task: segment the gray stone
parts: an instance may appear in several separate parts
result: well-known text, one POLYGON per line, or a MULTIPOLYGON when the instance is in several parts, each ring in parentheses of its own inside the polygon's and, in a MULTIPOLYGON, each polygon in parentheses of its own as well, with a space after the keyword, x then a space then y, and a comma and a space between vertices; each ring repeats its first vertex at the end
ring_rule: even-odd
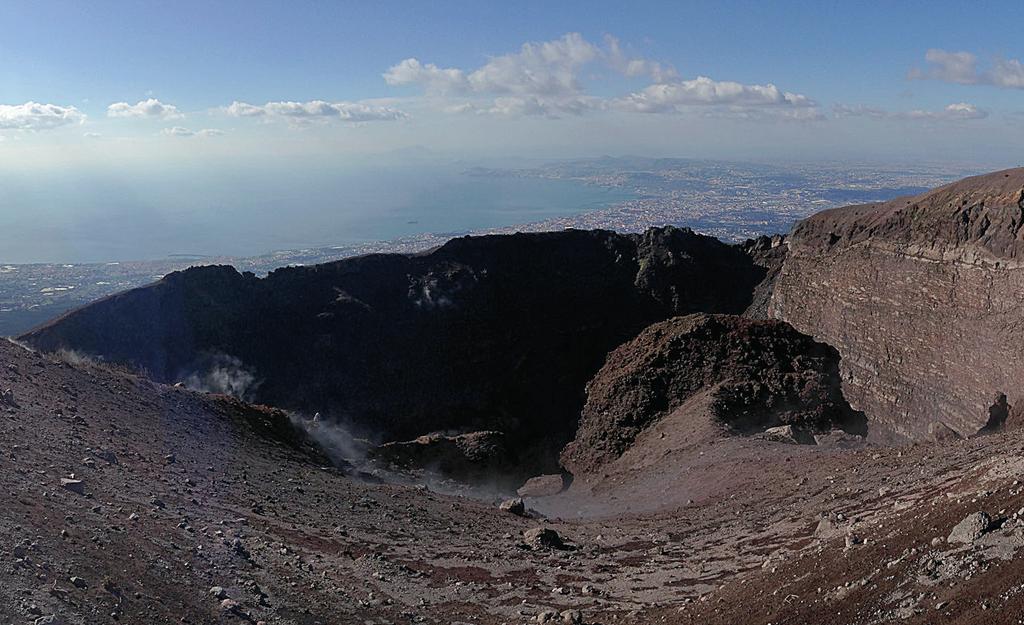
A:
POLYGON ((582 625, 583 621, 582 611, 578 610, 564 610, 560 615, 562 623, 573 625, 582 625))
POLYGON ((502 502, 499 506, 499 509, 520 516, 525 515, 525 506, 523 500, 520 498, 513 498, 502 502))
POLYGON ((60 482, 60 486, 65 489, 80 495, 84 494, 85 490, 84 482, 81 480, 66 478, 61 478, 60 482))
POLYGON ((550 609, 544 609, 535 616, 534 621, 537 623, 551 623, 559 621, 559 614, 556 610, 550 609))
POLYGON ((986 533, 991 525, 991 517, 986 513, 982 511, 978 511, 969 515, 957 524, 952 530, 947 538, 947 542, 964 544, 973 543, 986 533))
POLYGON ((813 437, 806 433, 796 429, 791 425, 783 425, 766 429, 761 435, 761 438, 774 442, 778 442, 792 444, 808 444, 814 442, 813 437))
POLYGON ((565 546, 559 534, 550 528, 532 528, 524 532, 524 540, 527 545, 536 549, 564 549, 565 546))

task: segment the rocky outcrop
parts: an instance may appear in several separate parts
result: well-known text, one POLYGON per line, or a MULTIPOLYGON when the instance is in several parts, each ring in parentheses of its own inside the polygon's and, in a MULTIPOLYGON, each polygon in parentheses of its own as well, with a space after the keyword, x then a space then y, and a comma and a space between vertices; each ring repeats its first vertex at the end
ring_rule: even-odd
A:
POLYGON ((778 276, 781 271, 788 253, 788 248, 785 235, 759 236, 746 241, 739 245, 752 259, 755 264, 765 270, 765 277, 755 288, 750 304, 743 315, 755 319, 769 319, 769 310, 771 298, 778 276))
POLYGON ((1024 310, 1024 169, 1014 169, 962 180, 915 197, 825 211, 802 221, 788 239, 789 255, 776 282, 769 313, 836 347, 841 352, 844 393, 854 407, 868 414, 873 435, 915 440, 929 438, 929 426, 938 420, 965 438, 986 427, 993 415, 1000 424, 1024 399, 1019 381, 1024 377, 1024 310))
POLYGON ((558 449, 571 438, 583 402, 585 382, 599 369, 607 352, 657 320, 698 311, 740 313, 750 304, 752 291, 766 273, 744 251, 688 230, 667 227, 632 236, 597 230, 457 238, 432 252, 416 255, 372 255, 316 266, 279 269, 262 279, 227 267, 203 267, 169 275, 154 285, 116 295, 71 313, 21 338, 44 350, 72 349, 145 370, 157 380, 233 392, 255 401, 342 421, 358 436, 387 441, 411 439, 433 431, 504 431, 520 459, 529 456, 521 445, 538 441, 551 447, 549 470, 558 449))
POLYGON ((457 435, 431 434, 409 441, 387 443, 372 450, 368 457, 391 468, 403 471, 426 471, 440 474, 469 482, 476 482, 484 480, 495 480, 499 475, 507 473, 512 463, 512 457, 505 443, 505 437, 501 432, 485 431, 457 435))
POLYGON ((561 452, 562 465, 574 474, 593 474, 596 468, 620 457, 644 432, 672 414, 677 423, 672 436, 687 428, 698 430, 712 427, 732 434, 751 434, 782 425, 791 425, 795 440, 809 440, 812 433, 841 428, 856 434, 865 434, 864 416, 850 409, 840 390, 838 353, 832 348, 794 330, 786 323, 770 320, 757 321, 735 316, 700 314, 676 318, 653 325, 609 355, 604 366, 587 386, 587 399, 575 439, 561 452))

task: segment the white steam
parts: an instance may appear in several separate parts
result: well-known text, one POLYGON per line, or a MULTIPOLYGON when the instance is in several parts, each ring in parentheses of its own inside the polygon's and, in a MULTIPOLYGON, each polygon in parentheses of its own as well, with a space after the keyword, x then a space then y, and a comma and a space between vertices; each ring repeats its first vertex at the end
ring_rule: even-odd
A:
POLYGON ((302 431, 321 448, 324 453, 337 465, 341 466, 350 465, 362 468, 366 464, 369 442, 364 440, 355 438, 345 427, 340 424, 320 419, 319 412, 311 418, 292 413, 289 416, 294 427, 302 431))
POLYGON ((182 381, 187 388, 197 391, 230 395, 246 401, 251 401, 254 397, 255 393, 262 381, 257 378, 255 373, 245 367, 239 358, 223 354, 219 354, 212 357, 209 365, 201 371, 196 371, 185 377, 182 381))

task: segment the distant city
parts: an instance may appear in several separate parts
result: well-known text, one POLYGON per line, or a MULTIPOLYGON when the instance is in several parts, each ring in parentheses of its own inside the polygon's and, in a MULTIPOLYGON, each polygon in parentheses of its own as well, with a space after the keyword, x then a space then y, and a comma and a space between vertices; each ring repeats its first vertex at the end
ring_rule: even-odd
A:
POLYGON ((478 231, 429 233, 385 241, 339 246, 276 251, 263 255, 245 258, 221 256, 191 257, 179 256, 153 261, 81 264, 0 265, 0 335, 15 335, 75 307, 116 292, 156 281, 171 272, 203 264, 227 264, 262 275, 284 266, 316 264, 358 255, 385 252, 410 253, 436 247, 454 236, 579 228, 584 229, 604 228, 622 232, 640 232, 652 226, 673 225, 685 227, 732 242, 767 234, 788 232, 796 221, 823 208, 878 201, 917 193, 979 171, 969 167, 913 166, 886 167, 832 163, 784 165, 631 157, 561 161, 530 169, 467 169, 466 176, 525 177, 573 181, 581 184, 628 190, 636 197, 604 209, 536 222, 478 231))

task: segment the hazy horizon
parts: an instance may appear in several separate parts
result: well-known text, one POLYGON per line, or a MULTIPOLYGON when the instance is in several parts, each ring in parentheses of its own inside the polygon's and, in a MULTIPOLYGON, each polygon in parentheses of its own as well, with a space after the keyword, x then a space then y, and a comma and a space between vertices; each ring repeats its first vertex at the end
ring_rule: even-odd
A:
MULTIPOLYGON (((109 260, 123 259, 140 245, 150 254, 270 251, 280 246, 385 238, 404 232, 383 223, 346 229, 367 214, 369 202, 353 202, 341 180, 359 180, 357 195, 372 196, 367 168, 391 173, 377 178, 383 213, 396 189, 416 188, 424 167, 515 167, 603 155, 708 159, 745 163, 832 163, 889 167, 930 165, 950 172, 991 170, 1017 165, 1024 126, 1024 66, 1012 41, 990 36, 1024 17, 1024 5, 1006 2, 981 10, 953 3, 825 7, 800 3, 681 3, 628 7, 615 3, 521 3, 511 7, 454 1, 442 4, 319 2, 130 3, 11 0, 0 6, 0 223, 8 233, 8 257, 35 260, 101 256, 103 228, 111 235, 109 260), (221 213, 230 214, 249 245, 238 245, 229 227, 203 228, 221 213), (159 240, 188 219, 197 245, 159 240), (288 223, 263 220, 269 212, 294 212, 288 223), (265 230, 240 227, 264 221, 265 230)), ((456 229, 531 221, 529 211, 495 220, 468 219, 456 229)), ((538 202, 552 215, 561 198, 555 193, 538 202)), ((567 200, 563 215, 580 210, 574 200, 567 200)), ((480 202, 484 212, 507 201, 480 202)))

